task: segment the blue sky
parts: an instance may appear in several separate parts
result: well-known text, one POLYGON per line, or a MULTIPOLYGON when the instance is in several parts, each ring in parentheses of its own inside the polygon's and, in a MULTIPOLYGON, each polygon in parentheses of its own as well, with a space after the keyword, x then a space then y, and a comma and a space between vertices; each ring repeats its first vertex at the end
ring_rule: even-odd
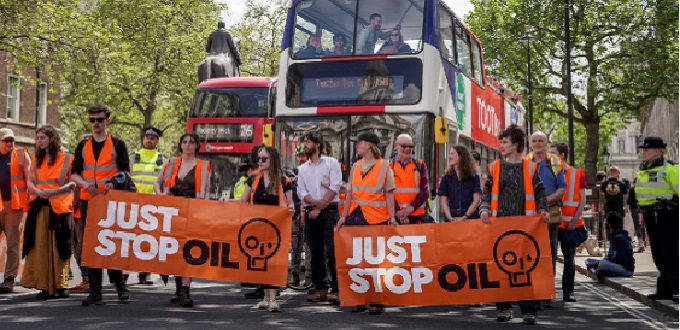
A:
MULTIPOLYGON (((222 13, 223 19, 228 27, 236 23, 242 16, 245 10, 247 1, 245 0, 215 0, 215 2, 220 3, 224 3, 228 5, 228 10, 222 13)), ((445 3, 455 12, 458 17, 463 18, 465 14, 466 14, 473 9, 473 7, 469 0, 444 0, 445 3)))

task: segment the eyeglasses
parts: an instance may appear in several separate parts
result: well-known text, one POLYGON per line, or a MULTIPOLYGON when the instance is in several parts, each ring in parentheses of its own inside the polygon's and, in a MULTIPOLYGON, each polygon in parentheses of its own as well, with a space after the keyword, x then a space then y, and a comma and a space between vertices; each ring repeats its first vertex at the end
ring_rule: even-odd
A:
POLYGON ((412 145, 400 145, 401 148, 408 149, 412 149, 415 147, 412 145))
POLYGON ((107 118, 96 117, 98 118, 90 117, 89 118, 89 122, 92 123, 96 123, 94 122, 100 123, 104 122, 106 119, 107 118))
POLYGON ((341 39, 338 39, 334 40, 334 42, 345 42, 345 41, 341 39))
POLYGON ((1 140, 4 141, 6 143, 13 143, 14 141, 14 139, 3 139, 5 140, 1 140))
POLYGON ((400 34, 391 34, 391 36, 400 36, 400 34))
POLYGON ((258 157, 258 161, 261 163, 263 163, 267 161, 270 157, 258 157))

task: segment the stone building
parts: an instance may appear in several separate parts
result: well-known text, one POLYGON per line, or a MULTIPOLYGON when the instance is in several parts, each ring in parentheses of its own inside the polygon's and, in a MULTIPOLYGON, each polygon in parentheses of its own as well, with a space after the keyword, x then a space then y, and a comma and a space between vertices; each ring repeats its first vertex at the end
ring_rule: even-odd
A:
POLYGON ((33 151, 35 143, 35 129, 45 124, 52 125, 59 129, 60 125, 60 119, 58 108, 60 89, 58 74, 53 72, 49 75, 41 71, 39 67, 23 67, 20 73, 10 69, 18 64, 18 60, 8 53, 0 51, 0 127, 13 129, 16 138, 15 147, 23 147, 33 151))

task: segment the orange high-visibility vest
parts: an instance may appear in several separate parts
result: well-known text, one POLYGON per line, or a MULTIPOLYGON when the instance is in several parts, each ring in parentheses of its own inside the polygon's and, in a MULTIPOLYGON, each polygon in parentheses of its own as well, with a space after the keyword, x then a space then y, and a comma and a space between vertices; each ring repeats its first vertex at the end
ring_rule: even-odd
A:
POLYGON ((366 176, 362 176, 361 170, 362 160, 360 160, 352 167, 352 191, 350 208, 348 214, 350 214, 355 210, 357 206, 360 206, 365 218, 366 222, 370 224, 377 224, 387 221, 389 216, 387 206, 384 186, 385 186, 389 162, 382 159, 378 159, 373 167, 366 176))
MULTIPOLYGON (((25 154, 26 150, 23 148, 18 149, 13 149, 10 158, 10 175, 11 197, 11 206, 12 210, 27 210, 28 202, 27 178, 24 176, 25 154)), ((0 203, 0 211, 4 209, 4 203, 0 203)))
MULTIPOLYGON (((107 182, 116 175, 119 170, 116 161, 117 156, 110 133, 106 138, 98 159, 95 160, 92 141, 93 137, 89 137, 82 150, 83 166, 82 178, 87 182, 96 184, 99 192, 103 190, 107 182)), ((90 194, 86 189, 80 188, 80 200, 89 200, 90 194)))
MULTIPOLYGON (((33 154, 33 173, 32 180, 36 188, 41 189, 57 189, 65 185, 67 176, 70 172, 73 158, 70 154, 60 152, 52 165, 48 165, 47 159, 44 159, 40 168, 36 168, 37 164, 35 158, 33 154)), ((73 201, 74 197, 72 191, 69 191, 50 197, 49 201, 54 213, 58 214, 73 213, 73 201)), ((37 196, 32 194, 29 201, 33 201, 37 196)))
MULTIPOLYGON (((580 191, 577 187, 581 181, 584 175, 584 171, 568 165, 565 171, 565 179, 567 183, 567 191, 563 196, 562 217, 563 221, 559 226, 559 228, 566 229, 569 223, 573 218, 577 211, 580 200, 580 191)), ((584 227, 585 223, 583 218, 577 219, 576 227, 584 227)))
MULTIPOLYGON (((206 194, 205 187, 203 183, 207 182, 211 167, 210 161, 198 159, 197 158, 194 172, 195 180, 195 185, 194 189, 197 199, 206 199, 206 194)), ((172 157, 165 166, 163 170, 163 178, 164 188, 168 190, 176 184, 176 178, 182 159, 181 157, 172 157)))
MULTIPOLYGON (((397 165, 398 161, 392 162, 392 168, 394 173, 395 183, 394 198, 402 209, 407 208, 420 192, 420 171, 417 170, 416 161, 417 161, 422 168, 423 161, 421 160, 413 160, 403 168, 401 164, 397 165)), ((410 216, 421 216, 425 215, 426 203, 424 203, 419 207, 414 209, 410 216)))
MULTIPOLYGON (((252 204, 253 202, 254 194, 257 189, 259 181, 262 176, 262 171, 259 171, 253 183, 250 195, 250 203, 252 204)), ((279 186, 279 206, 288 206, 291 204, 287 197, 285 195, 283 190, 283 186, 279 186)), ((292 181, 288 178, 286 176, 285 180, 286 184, 292 184, 292 181)), ((272 184, 271 181, 270 184, 272 184)))
MULTIPOLYGON (((537 214, 537 205, 535 199, 532 180, 536 169, 533 162, 526 158, 523 161, 523 180, 525 195, 525 215, 533 215, 537 214)), ((500 181, 501 161, 497 160, 488 165, 489 173, 492 178, 493 182, 490 207, 491 217, 496 217, 498 213, 498 201, 500 190, 500 181)))
MULTIPOLYGON (((344 210, 344 203, 346 198, 346 194, 344 193, 340 193, 339 195, 339 199, 338 208, 339 214, 343 214, 344 210)), ((346 165, 345 167, 344 163, 340 163, 340 166, 343 173, 345 173, 346 169, 346 165)))

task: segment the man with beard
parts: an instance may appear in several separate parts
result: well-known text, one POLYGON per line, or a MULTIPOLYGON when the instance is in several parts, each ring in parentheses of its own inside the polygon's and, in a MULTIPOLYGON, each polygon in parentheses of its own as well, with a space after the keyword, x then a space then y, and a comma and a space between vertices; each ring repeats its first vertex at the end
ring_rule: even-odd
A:
POLYGON ((342 184, 342 173, 339 163, 336 159, 322 155, 324 146, 322 136, 316 132, 309 132, 303 136, 305 154, 310 159, 298 168, 298 185, 297 192, 302 202, 304 209, 303 215, 305 239, 311 251, 312 279, 315 291, 307 297, 307 301, 314 302, 330 301, 335 304, 339 304, 337 275, 335 266, 333 229, 339 217, 338 210, 340 188, 342 184), (331 293, 328 292, 328 284, 324 280, 328 269, 331 293))
MULTIPOLYGON (((161 130, 152 126, 148 126, 142 129, 143 134, 142 147, 131 155, 130 164, 132 171, 131 177, 134 182, 138 192, 145 194, 154 194, 153 184, 157 179, 158 175, 162 169, 164 161, 163 155, 157 150, 157 145, 162 134, 161 130)), ((151 285, 154 283, 149 280, 150 273, 139 272, 139 284, 151 285)), ((124 274, 124 280, 127 281, 128 274, 124 274)))

